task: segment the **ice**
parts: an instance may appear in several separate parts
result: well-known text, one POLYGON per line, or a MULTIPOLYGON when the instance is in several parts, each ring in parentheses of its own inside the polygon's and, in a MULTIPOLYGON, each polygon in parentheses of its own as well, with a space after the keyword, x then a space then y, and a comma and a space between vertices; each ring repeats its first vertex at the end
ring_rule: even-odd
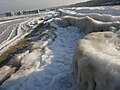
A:
POLYGON ((120 14, 120 9, 119 11, 120 7, 118 6, 111 6, 113 7, 107 6, 100 6, 98 7, 75 7, 69 8, 65 8, 65 10, 69 10, 77 13, 89 14, 87 13, 91 14, 89 13, 103 14, 107 14, 115 16, 119 16, 120 14))
MULTIPOLYGON (((22 71, 19 71, 12 75, 0 88, 0 90, 46 90, 75 90, 75 86, 71 77, 71 67, 75 44, 77 43, 77 41, 81 39, 84 35, 78 28, 69 26, 69 27, 64 28, 60 27, 54 23, 48 20, 54 19, 52 18, 60 16, 55 12, 47 12, 44 14, 50 14, 42 17, 47 22, 49 22, 52 27, 56 28, 57 29, 53 32, 55 33, 57 37, 55 37, 54 41, 50 38, 42 43, 40 46, 40 47, 45 50, 38 49, 38 48, 32 51, 28 54, 21 60, 21 64, 24 66, 19 69, 22 71)), ((74 8, 76 7, 72 7, 70 8, 66 8, 59 10, 66 13, 67 13, 71 15, 86 16, 92 16, 97 19, 103 17, 102 20, 107 19, 106 21, 109 20, 111 20, 111 16, 113 18, 119 18, 120 13, 119 10, 120 7, 82 7, 74 8)), ((8 44, 11 42, 16 40, 19 36, 23 36, 23 34, 26 34, 26 31, 30 31, 23 26, 26 25, 30 27, 31 30, 40 18, 36 18, 34 19, 30 19, 25 22, 19 24, 19 26, 17 30, 17 34, 13 39, 12 35, 12 34, 8 36, 12 37, 12 39, 6 42, 8 44), (22 26, 23 30, 21 28, 22 26)), ((4 47, 6 45, 4 44, 0 46, 0 47, 4 47)), ((13 35, 14 34, 13 32, 15 31, 12 31, 13 35)), ((119 37, 119 33, 118 31, 118 35, 119 37)))
POLYGON ((38 21, 40 21, 38 20, 42 18, 40 17, 36 17, 38 18, 34 18, 30 20, 27 24, 27 26, 29 26, 31 28, 35 26, 36 24, 37 26, 38 21))
POLYGON ((76 8, 67 8, 59 9, 59 11, 65 14, 74 16, 81 17, 88 16, 94 19, 107 22, 112 21, 120 21, 120 17, 119 14, 120 16, 120 11, 118 10, 120 7, 110 8, 112 7, 80 7, 76 8))
POLYGON ((46 21, 56 17, 59 17, 59 13, 53 12, 51 12, 51 14, 44 16, 41 18, 44 19, 46 21))
POLYGON ((55 35, 56 33, 57 37, 54 42, 51 43, 53 44, 47 44, 52 42, 49 39, 48 42, 43 43, 45 47, 44 52, 42 52, 38 49, 25 56, 22 60, 22 64, 29 65, 30 67, 28 71, 28 69, 26 70, 12 75, 10 79, 3 84, 3 87, 7 89, 8 90, 16 90, 17 87, 20 90, 74 90, 73 81, 72 83, 71 74, 71 66, 74 49, 75 44, 79 39, 83 37, 83 33, 78 29, 74 27, 68 26, 70 27, 64 28, 59 27, 55 32, 55 35), (49 46, 46 46, 47 45, 49 46))

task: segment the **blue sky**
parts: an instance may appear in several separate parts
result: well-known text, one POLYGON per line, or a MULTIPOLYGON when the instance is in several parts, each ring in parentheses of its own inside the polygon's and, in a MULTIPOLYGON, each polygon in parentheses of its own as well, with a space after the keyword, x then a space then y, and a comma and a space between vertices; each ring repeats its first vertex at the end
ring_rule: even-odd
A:
POLYGON ((75 3, 81 2, 82 1, 86 1, 84 0, 0 0, 0 13, 2 13, 10 11, 15 11, 24 10, 39 9, 49 7, 55 6, 64 5, 75 3))

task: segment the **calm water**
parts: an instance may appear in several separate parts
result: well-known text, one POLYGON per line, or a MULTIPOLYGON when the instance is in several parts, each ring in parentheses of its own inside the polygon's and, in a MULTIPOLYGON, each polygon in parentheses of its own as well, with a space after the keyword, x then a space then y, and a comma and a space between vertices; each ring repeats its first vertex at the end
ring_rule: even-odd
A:
POLYGON ((5 14, 0 14, 0 18, 3 17, 5 17, 5 14))
POLYGON ((3 13, 11 11, 18 11, 25 10, 40 9, 50 7, 58 6, 62 5, 66 5, 80 2, 87 1, 85 0, 0 0, 0 13, 3 13))

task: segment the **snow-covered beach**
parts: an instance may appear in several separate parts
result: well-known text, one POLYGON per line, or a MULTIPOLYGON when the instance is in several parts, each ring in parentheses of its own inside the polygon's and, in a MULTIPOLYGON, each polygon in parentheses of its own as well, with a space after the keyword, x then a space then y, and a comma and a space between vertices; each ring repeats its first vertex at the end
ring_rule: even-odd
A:
MULTIPOLYGON (((109 21, 109 22, 113 20, 119 22, 120 18, 120 14, 119 9, 120 7, 116 6, 118 7, 83 7, 77 8, 73 7, 69 8, 59 9, 55 15, 55 12, 49 15, 43 15, 39 17, 26 18, 22 19, 22 23, 19 19, 20 22, 18 23, 20 28, 21 27, 25 29, 18 28, 20 32, 19 31, 19 35, 23 38, 33 32, 35 28, 33 28, 37 25, 36 21, 37 22, 41 20, 45 20, 45 21, 42 27, 39 27, 32 37, 28 38, 33 40, 30 43, 22 52, 13 54, 12 59, 15 60, 19 59, 21 63, 21 67, 14 73, 0 86, 0 90, 76 90, 76 86, 72 77, 71 69, 74 52, 74 49, 77 42, 85 36, 83 32, 78 28, 73 26, 62 27, 53 22, 54 21, 58 18, 60 18, 64 16, 60 16, 58 12, 62 12, 63 15, 67 14, 68 15, 83 17, 89 16, 103 20, 104 18, 101 17, 106 17, 106 22, 109 21), (43 34, 42 31, 39 30, 43 30, 43 34), (101 16, 100 17, 100 18, 97 17, 101 16)), ((15 34, 14 27, 13 28, 9 27, 6 28, 9 28, 2 31, 1 30, 0 39, 1 43, 0 44, 0 48, 3 48, 4 51, 4 46, 7 45, 9 46, 9 40, 12 40, 11 36, 12 37, 17 37, 16 40, 19 39, 15 34), (2 37, 5 31, 6 30, 7 31, 6 36, 6 38, 2 37), (11 32, 7 29, 12 29, 11 32), (9 35, 7 37, 7 34, 11 34, 9 35)), ((0 28, 1 27, 7 24, 5 23, 1 24, 0 28)), ((14 21, 16 26, 16 21, 14 21)), ((11 21, 9 25, 11 26, 11 21)), ((0 49, 1 51, 2 53, 2 49, 0 49)))

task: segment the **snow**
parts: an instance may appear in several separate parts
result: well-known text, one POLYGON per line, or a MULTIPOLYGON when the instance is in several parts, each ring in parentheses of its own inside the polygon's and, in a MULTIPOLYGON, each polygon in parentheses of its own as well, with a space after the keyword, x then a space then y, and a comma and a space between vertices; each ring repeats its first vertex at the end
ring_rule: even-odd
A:
MULTIPOLYGON (((5 27, 5 30, 0 34, 0 49, 1 49, 11 42, 15 41, 15 39, 17 39, 19 36, 23 35, 23 33, 24 31, 21 29, 21 23, 20 24, 19 23, 9 25, 7 27, 5 27), (19 27, 17 28, 17 27, 19 27), (19 26, 18 26, 19 25, 19 26), (14 32, 15 31, 15 32, 14 32)), ((14 21, 19 21, 19 20, 14 20, 14 21)), ((6 23, 9 23, 5 21, 6 23)), ((11 21, 11 23, 14 23, 11 21)), ((22 23, 22 20, 21 20, 22 23)), ((23 19, 24 20, 24 19, 23 19)), ((4 25, 4 24, 3 24, 4 25)))
POLYGON ((32 20, 30 19, 27 24, 27 26, 29 26, 31 28, 38 24, 39 19, 41 19, 41 17, 38 17, 34 18, 32 20))
MULTIPOLYGON (((79 39, 81 39, 84 35, 78 28, 69 26, 70 27, 63 28, 56 25, 56 24, 50 21, 53 20, 50 18, 58 17, 59 15, 58 13, 54 12, 49 12, 45 13, 50 15, 45 16, 41 17, 47 22, 51 22, 50 25, 56 29, 52 31, 55 33, 56 37, 54 35, 48 38, 48 39, 41 43, 41 41, 35 42, 33 43, 36 44, 41 48, 39 48, 35 49, 34 46, 32 48, 30 52, 31 53, 24 54, 26 55, 22 58, 21 62, 23 66, 21 67, 19 71, 12 75, 0 88, 0 90, 2 89, 5 90, 75 90, 75 86, 71 77, 71 67, 74 50, 75 45, 79 39), (40 49, 42 48, 43 50, 40 49)), ((66 8, 59 10, 66 13, 69 13, 70 15, 87 16, 92 16, 97 18, 100 17, 104 17, 103 19, 107 17, 109 21, 110 19, 111 21, 111 17, 119 17, 120 14, 119 9, 120 7, 80 7, 76 8, 75 7, 71 8, 66 8)), ((19 36, 23 36, 24 39, 25 33, 27 35, 29 30, 27 29, 32 29, 36 23, 40 18, 36 18, 32 19, 31 18, 21 23, 20 22, 19 26, 17 30, 17 34, 15 37, 14 28, 11 32, 8 39, 12 37, 13 38, 8 41, 6 41, 6 44, 0 44, 0 49, 6 45, 19 38, 20 40, 19 36), (28 26, 31 28, 26 28, 28 26), (21 29, 22 27, 23 29, 23 30, 21 29)), ((0 23, 1 24, 3 24, 8 22, 10 21, 5 21, 7 22, 0 23)))
POLYGON ((18 41, 22 39, 31 32, 38 26, 39 20, 40 19, 42 19, 40 18, 47 15, 51 15, 55 17, 58 16, 58 13, 57 13, 53 11, 51 12, 47 12, 39 14, 35 15, 37 16, 31 15, 22 16, 18 17, 20 16, 2 18, 1 20, 3 20, 3 22, 0 22, 0 24, 2 28, 1 27, 0 42, 0 48, 1 52, 0 53, 1 55, 12 46, 18 41), (5 18, 5 22, 4 20, 5 18), (4 31, 3 29, 4 27, 4 31))
MULTIPOLYGON (((15 42, 19 41, 20 40, 30 33, 32 30, 33 32, 34 27, 36 26, 36 22, 39 21, 37 20, 41 18, 39 17, 35 17, 37 18, 28 18, 30 19, 25 18, 16 20, 8 21, 12 23, 14 22, 12 21, 20 21, 20 20, 22 21, 18 23, 18 22, 15 24, 9 25, 9 23, 7 27, 4 28, 6 28, 0 35, 0 48, 1 52, 0 53, 5 52, 3 51, 7 50, 7 46, 9 49, 9 46, 11 46, 15 44, 15 42)), ((8 23, 6 20, 5 23, 8 23)))
POLYGON ((69 8, 65 8, 65 10, 69 10, 77 13, 89 14, 88 13, 90 14, 91 13, 94 14, 92 13, 101 14, 107 14, 115 16, 119 16, 120 14, 120 6, 111 6, 113 7, 107 6, 101 6, 97 7, 75 7, 69 8))
POLYGON ((99 21, 97 20, 108 22, 108 21, 120 21, 120 11, 119 8, 120 8, 120 6, 116 6, 116 7, 114 6, 113 7, 107 7, 106 5, 105 7, 73 7, 73 8, 63 8, 63 9, 59 9, 58 11, 62 12, 63 14, 72 15, 72 16, 77 16, 77 17, 85 17, 85 16, 88 16, 99 21), (114 9, 113 7, 115 7, 114 9))
POLYGON ((59 14, 57 13, 53 13, 55 14, 51 14, 46 16, 41 17, 43 18, 43 20, 47 21, 48 20, 59 16, 59 14))
POLYGON ((74 49, 75 44, 79 39, 83 37, 83 33, 78 29, 70 26, 65 28, 58 27, 56 31, 55 29, 55 33, 57 37, 51 44, 52 39, 51 41, 50 37, 47 41, 46 40, 43 44, 44 47, 45 45, 44 52, 39 49, 34 50, 30 53, 25 56, 22 60, 22 64, 26 66, 30 66, 29 69, 26 69, 20 72, 18 72, 12 75, 9 80, 8 80, 3 84, 2 88, 4 88, 7 90, 17 90, 15 89, 22 90, 74 90, 75 87, 74 86, 71 77, 71 66, 74 49))
POLYGON ((14 19, 16 20, 11 20, 0 22, 0 25, 6 23, 16 21, 23 20, 21 19, 14 19))

